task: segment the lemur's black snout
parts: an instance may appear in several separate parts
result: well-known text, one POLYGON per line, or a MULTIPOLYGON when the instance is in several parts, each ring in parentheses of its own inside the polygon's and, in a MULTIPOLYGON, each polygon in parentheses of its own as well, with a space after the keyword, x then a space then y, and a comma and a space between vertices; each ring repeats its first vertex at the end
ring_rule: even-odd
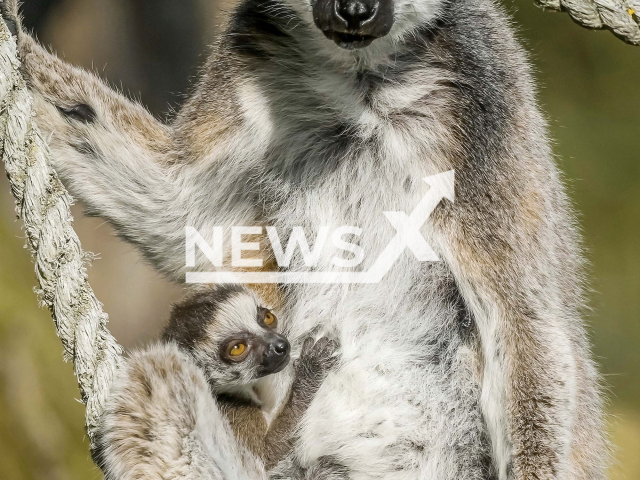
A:
POLYGON ((339 46, 346 49, 362 48, 371 44, 375 39, 380 38, 388 34, 393 24, 393 0, 317 0, 313 8, 314 20, 317 26, 324 34, 328 38, 332 40, 339 46))
POLYGON ((267 343, 266 347, 264 351, 263 358, 260 366, 259 373, 262 376, 273 374, 278 372, 285 368, 289 361, 290 345, 287 339, 281 335, 273 333, 266 339, 267 343))
POLYGON ((337 14, 347 25, 347 30, 357 31, 366 23, 372 21, 376 16, 379 6, 379 1, 347 0, 337 0, 337 14))

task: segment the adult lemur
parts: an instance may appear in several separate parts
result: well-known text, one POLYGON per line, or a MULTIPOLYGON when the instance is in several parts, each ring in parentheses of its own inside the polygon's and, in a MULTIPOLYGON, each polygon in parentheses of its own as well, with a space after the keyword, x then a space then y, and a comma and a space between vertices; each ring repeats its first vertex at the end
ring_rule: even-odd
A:
MULTIPOLYGON (((289 364, 290 347, 286 338, 278 333, 278 322, 274 314, 262 306, 254 294, 238 286, 225 286, 220 288, 196 290, 175 306, 161 343, 136 352, 126 359, 111 390, 95 443, 94 458, 103 470, 107 479, 119 480, 140 479, 255 480, 266 478, 265 469, 275 467, 291 450, 296 427, 326 375, 337 362, 335 342, 327 338, 305 340, 299 357, 294 364, 294 380, 285 405, 273 418, 268 428, 262 408, 272 393, 271 377, 289 364)), ((286 472, 301 480, 346 480, 344 468, 325 457, 311 472, 295 470, 285 463, 286 472)))
MULTIPOLYGON (((327 378, 305 415, 292 458, 305 469, 325 455, 337 459, 353 479, 508 479, 603 478, 607 454, 598 381, 581 317, 583 304, 582 260, 577 226, 550 149, 544 121, 538 109, 528 62, 502 10, 491 0, 243 0, 214 49, 192 96, 171 124, 163 124, 89 73, 72 67, 46 52, 24 33, 18 37, 24 72, 36 97, 37 120, 52 146, 58 172, 91 213, 108 219, 125 239, 139 246, 155 267, 175 279, 184 278, 184 232, 187 225, 208 233, 213 226, 274 225, 283 233, 301 225, 312 239, 323 225, 362 227, 358 242, 368 256, 360 268, 366 269, 396 233, 381 214, 388 210, 410 212, 425 194, 424 176, 455 168, 456 200, 439 205, 422 231, 443 262, 422 264, 406 253, 379 284, 331 285, 289 285, 282 288, 282 313, 288 320, 287 336, 295 347, 311 329, 334 333, 342 345, 340 367, 327 378)), ((328 271, 334 252, 324 249, 315 268, 328 271)), ((291 261, 291 270, 306 269, 300 254, 291 261)), ((211 269, 209 262, 200 258, 199 269, 211 269)))

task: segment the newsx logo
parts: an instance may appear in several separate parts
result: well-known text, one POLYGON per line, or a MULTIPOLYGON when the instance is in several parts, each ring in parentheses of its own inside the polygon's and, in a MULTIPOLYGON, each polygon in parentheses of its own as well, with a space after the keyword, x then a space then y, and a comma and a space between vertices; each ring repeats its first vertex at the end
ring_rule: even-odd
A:
MULTIPOLYGON (((367 271, 314 271, 329 238, 336 249, 349 253, 350 259, 335 255, 330 262, 335 267, 344 269, 355 268, 364 261, 366 254, 360 246, 343 239, 348 235, 361 236, 362 229, 355 226, 341 226, 331 232, 329 227, 320 227, 314 244, 310 247, 302 227, 294 227, 284 248, 275 227, 239 226, 231 228, 231 265, 235 268, 262 268, 264 263, 261 258, 244 258, 243 252, 260 251, 260 243, 242 240, 249 235, 261 235, 266 231, 279 271, 229 271, 219 270, 207 272, 198 271, 186 272, 186 283, 242 283, 257 284, 272 283, 283 284, 306 283, 379 283, 408 247, 419 262, 435 262, 440 260, 419 231, 443 198, 455 202, 455 172, 452 170, 424 178, 430 188, 412 212, 408 214, 402 211, 388 211, 383 214, 397 232, 367 271), (310 271, 287 271, 297 248, 310 271)), ((211 245, 194 227, 186 227, 186 268, 196 268, 196 247, 217 268, 223 269, 225 227, 213 227, 213 241, 211 245)))

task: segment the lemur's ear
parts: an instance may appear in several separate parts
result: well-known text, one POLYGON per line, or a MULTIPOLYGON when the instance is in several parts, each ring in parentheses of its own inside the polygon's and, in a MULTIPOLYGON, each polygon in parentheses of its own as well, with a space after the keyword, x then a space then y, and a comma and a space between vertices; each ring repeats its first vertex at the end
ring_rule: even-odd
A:
POLYGON ((18 8, 18 4, 17 0, 0 0, 0 13, 5 23, 10 31, 14 36, 18 36, 21 30, 21 20, 19 14, 18 8))

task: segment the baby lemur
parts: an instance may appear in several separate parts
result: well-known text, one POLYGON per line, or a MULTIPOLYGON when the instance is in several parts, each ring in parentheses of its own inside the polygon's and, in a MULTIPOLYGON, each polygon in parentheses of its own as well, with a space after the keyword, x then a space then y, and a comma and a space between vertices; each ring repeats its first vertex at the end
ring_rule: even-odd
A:
POLYGON ((173 342, 190 355, 203 370, 222 409, 226 414, 237 437, 271 468, 291 449, 291 435, 327 373, 336 363, 336 343, 323 336, 316 344, 310 337, 303 344, 299 359, 294 364, 294 378, 288 401, 268 427, 261 408, 269 394, 270 384, 259 385, 257 381, 266 376, 280 372, 289 362, 290 345, 285 337, 277 333, 278 321, 273 313, 259 304, 253 294, 239 286, 225 286, 198 292, 174 307, 170 322, 163 335, 164 342, 173 342))
MULTIPOLYGON (((273 386, 266 378, 281 371, 290 363, 290 344, 279 332, 278 319, 270 310, 261 306, 255 294, 239 286, 200 289, 190 294, 174 307, 160 345, 137 352, 130 357, 112 393, 99 433, 98 447, 93 454, 109 479, 136 478, 137 473, 147 478, 170 478, 174 462, 166 461, 172 450, 169 445, 180 444, 195 433, 207 417, 224 415, 234 435, 248 451, 238 450, 244 464, 260 461, 268 469, 274 467, 291 449, 294 430, 325 377, 337 362, 336 342, 325 337, 315 341, 309 337, 304 343, 299 357, 293 364, 293 381, 286 404, 267 422, 263 408, 271 399, 273 386), (212 395, 217 399, 205 410, 197 408, 197 402, 207 402, 212 395)), ((197 439, 205 445, 208 441, 217 442, 225 427, 218 419, 214 419, 219 425, 215 437, 197 439)), ((332 466, 331 477, 324 476, 316 478, 338 478, 340 466, 332 466)), ((241 472, 228 473, 221 478, 235 479, 241 472)), ((210 478, 199 471, 202 479, 210 478)))

